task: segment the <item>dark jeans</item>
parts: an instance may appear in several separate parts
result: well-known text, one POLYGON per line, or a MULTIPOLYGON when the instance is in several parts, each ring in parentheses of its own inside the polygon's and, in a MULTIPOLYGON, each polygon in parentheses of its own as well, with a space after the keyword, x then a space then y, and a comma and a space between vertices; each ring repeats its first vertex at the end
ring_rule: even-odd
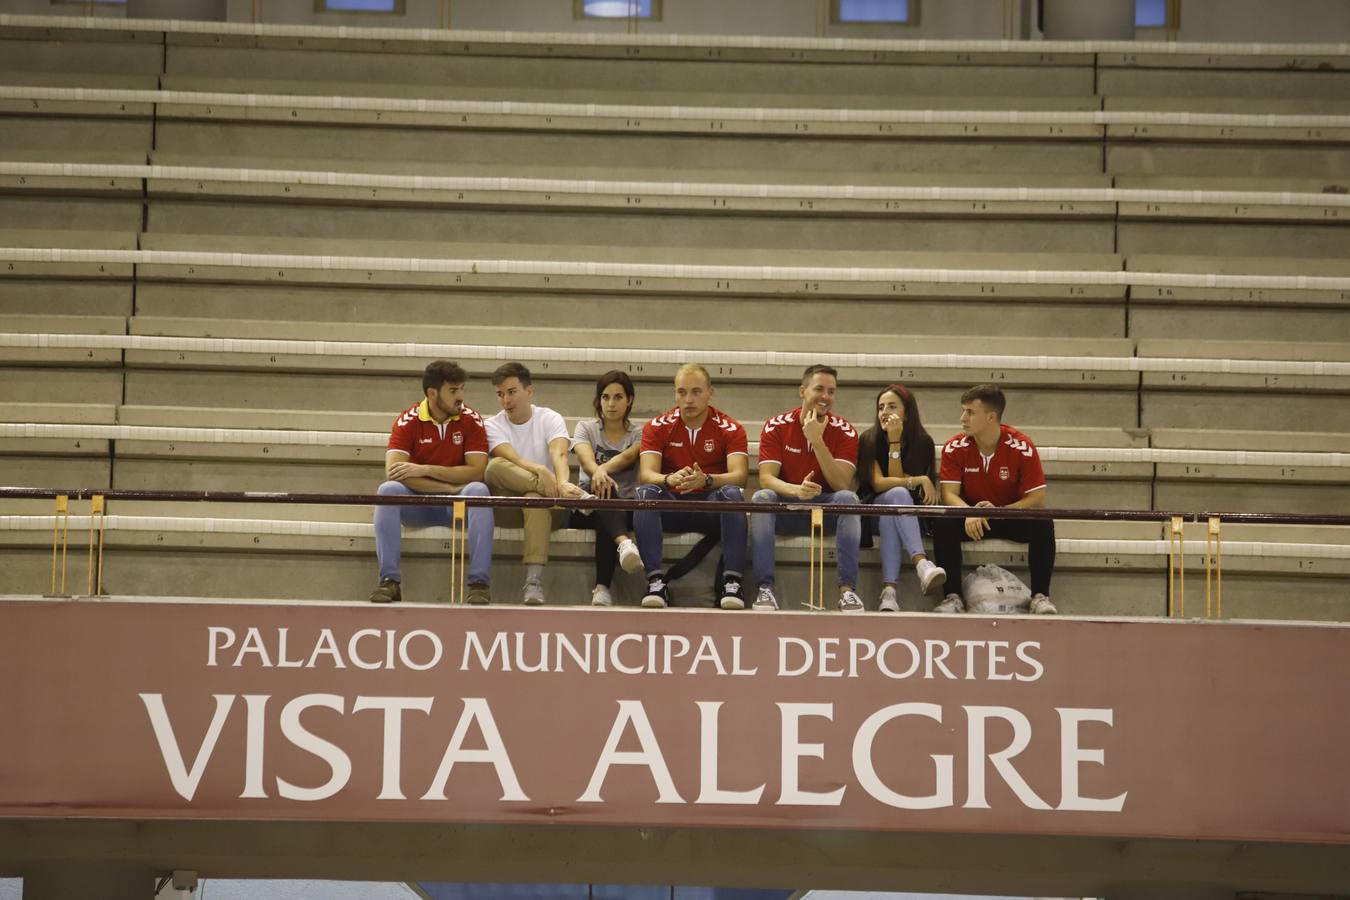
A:
MULTIPOLYGON (((1028 545, 1028 558, 1032 593, 1049 596, 1056 551, 1053 519, 999 519, 991 518, 984 538, 1004 539, 1028 545)), ((961 581, 962 544, 970 540, 964 529, 965 520, 961 518, 937 518, 932 520, 935 562, 947 572, 949 586, 954 582, 957 588, 948 592, 958 592, 961 581)))

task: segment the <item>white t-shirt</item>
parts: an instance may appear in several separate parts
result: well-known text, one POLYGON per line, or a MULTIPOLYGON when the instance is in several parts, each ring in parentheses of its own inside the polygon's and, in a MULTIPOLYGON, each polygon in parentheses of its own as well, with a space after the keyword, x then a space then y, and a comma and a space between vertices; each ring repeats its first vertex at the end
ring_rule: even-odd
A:
POLYGON ((517 454, 528 461, 545 466, 552 470, 552 462, 548 449, 549 442, 557 438, 568 439, 565 420, 559 413, 546 407, 532 406, 532 414, 528 421, 519 425, 511 423, 504 409, 484 421, 488 439, 489 453, 503 443, 510 444, 517 454))

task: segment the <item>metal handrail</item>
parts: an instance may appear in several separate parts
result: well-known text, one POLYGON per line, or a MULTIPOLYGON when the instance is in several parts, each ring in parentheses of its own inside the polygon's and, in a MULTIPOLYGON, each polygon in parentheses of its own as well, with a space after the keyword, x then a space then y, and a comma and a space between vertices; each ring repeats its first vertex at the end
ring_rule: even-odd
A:
MULTIPOLYGON (((468 506, 536 508, 643 510, 707 512, 706 501, 676 500, 581 499, 479 496, 462 497, 451 494, 424 494, 402 495, 300 493, 288 492, 133 490, 124 489, 0 487, 0 499, 54 499, 63 495, 72 500, 88 500, 100 495, 104 500, 245 503, 289 503, 307 505, 419 505, 442 506, 461 501, 468 506)), ((1229 524, 1350 526, 1350 515, 1195 510, 1191 511, 1070 508, 1013 509, 998 507, 979 507, 978 516, 990 518, 1061 519, 1075 521, 1130 521, 1202 523, 1216 517, 1229 524)), ((771 510, 778 512, 804 512, 817 507, 830 515, 863 515, 868 516, 911 515, 936 518, 971 517, 973 506, 895 506, 875 504, 813 504, 805 502, 776 504, 771 510)), ((753 513, 771 511, 763 503, 718 501, 718 510, 753 513)))

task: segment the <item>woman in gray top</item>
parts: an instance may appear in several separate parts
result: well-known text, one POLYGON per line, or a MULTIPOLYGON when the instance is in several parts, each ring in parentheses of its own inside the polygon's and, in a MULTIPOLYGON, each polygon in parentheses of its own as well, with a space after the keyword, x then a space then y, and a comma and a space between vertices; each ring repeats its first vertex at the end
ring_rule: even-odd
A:
MULTIPOLYGON (((640 450, 642 426, 632 424, 629 417, 635 397, 635 389, 628 374, 613 369, 598 378, 593 404, 598 418, 577 422, 571 443, 581 468, 580 487, 602 498, 634 499, 637 479, 637 461, 640 450)), ((610 586, 615 572, 616 561, 628 572, 642 571, 642 561, 631 535, 631 513, 620 510, 595 510, 590 516, 573 518, 572 526, 594 528, 596 581, 591 602, 596 606, 611 606, 610 586)))

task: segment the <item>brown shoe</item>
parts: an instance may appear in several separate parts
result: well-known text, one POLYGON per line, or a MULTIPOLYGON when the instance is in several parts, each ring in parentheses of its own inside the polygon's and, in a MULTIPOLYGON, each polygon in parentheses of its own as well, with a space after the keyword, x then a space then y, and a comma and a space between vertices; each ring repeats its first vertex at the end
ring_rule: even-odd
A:
POLYGON ((472 605, 489 605, 491 600, 489 585, 481 583, 470 583, 467 585, 466 602, 472 605))
POLYGON ((369 602, 376 603, 396 603, 401 601, 401 582, 391 579, 383 579, 369 597, 369 602))

